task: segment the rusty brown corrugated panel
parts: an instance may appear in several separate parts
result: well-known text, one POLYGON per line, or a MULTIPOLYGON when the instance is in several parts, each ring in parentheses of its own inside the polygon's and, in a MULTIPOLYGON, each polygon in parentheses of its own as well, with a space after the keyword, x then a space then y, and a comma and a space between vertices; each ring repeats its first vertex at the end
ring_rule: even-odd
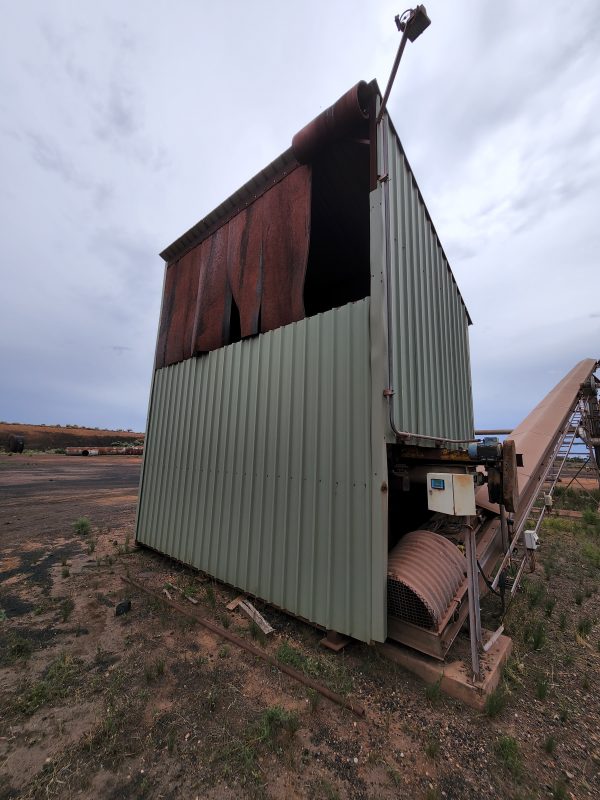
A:
POLYGON ((298 169, 261 198, 261 220, 263 228, 262 246, 263 268, 263 290, 261 314, 261 331, 265 332, 303 319, 305 315, 303 294, 308 257, 310 233, 311 193, 311 168, 305 166, 298 169))
POLYGON ((233 302, 239 311, 241 338, 277 328, 305 318, 304 291, 310 239, 311 189, 311 167, 307 164, 326 148, 346 137, 369 139, 369 110, 376 87, 361 81, 295 135, 290 154, 283 154, 279 171, 272 178, 268 167, 263 177, 271 183, 267 189, 263 180, 254 179, 249 183, 257 189, 250 198, 244 188, 186 235, 165 252, 166 258, 177 253, 179 259, 168 263, 155 367, 160 368, 221 347, 232 341, 231 321, 233 302), (195 240, 195 247, 183 249, 195 240))
POLYGON ((229 224, 229 242, 227 264, 227 273, 232 293, 240 314, 240 328, 242 338, 260 333, 260 314, 263 286, 263 257, 262 248, 263 234, 262 225, 252 224, 258 200, 231 220, 229 224))
POLYGON ((193 331, 191 339, 191 355, 215 350, 227 343, 229 333, 230 313, 225 312, 231 308, 231 292, 228 285, 227 272, 227 250, 230 225, 222 227, 192 251, 199 260, 199 279, 194 293, 187 298, 188 307, 193 310, 193 331))
POLYGON ((198 288, 199 261, 194 250, 185 255, 177 262, 167 267, 163 300, 163 305, 157 345, 156 368, 178 362, 191 356, 192 331, 194 320, 194 309, 198 288))
POLYGON ((426 628, 437 628, 445 616, 454 597, 466 574, 466 560, 458 548, 442 536, 427 530, 420 530, 407 533, 388 555, 388 613, 401 619, 426 628))
POLYGON ((361 81, 304 127, 292 139, 292 151, 299 162, 305 164, 313 160, 315 156, 319 151, 343 138, 356 135, 368 135, 369 130, 368 123, 370 101, 376 86, 369 85, 365 81, 361 81))
POLYGON ((156 369, 176 363, 194 355, 218 349, 231 341, 230 329, 232 302, 236 302, 240 318, 241 337, 245 337, 277 328, 299 320, 305 316, 303 296, 309 245, 311 186, 311 167, 302 166, 294 170, 226 223, 167 268, 157 350, 156 369))
MULTIPOLYGON (((517 467, 517 477, 520 501, 515 516, 517 522, 531 497, 531 493, 536 490, 556 438, 565 426, 576 403, 581 386, 593 373, 596 367, 596 359, 584 359, 574 366, 512 432, 510 438, 515 441, 516 452, 523 455, 523 467, 517 467)), ((476 497, 477 505, 498 514, 498 506, 489 502, 487 494, 487 487, 483 486, 478 491, 476 497)))

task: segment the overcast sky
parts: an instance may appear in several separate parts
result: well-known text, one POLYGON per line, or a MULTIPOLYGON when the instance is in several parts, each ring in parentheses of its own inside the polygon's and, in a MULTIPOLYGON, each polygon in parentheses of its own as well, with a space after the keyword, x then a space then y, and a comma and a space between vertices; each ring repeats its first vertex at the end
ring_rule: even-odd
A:
MULTIPOLYGON (((3 244, 0 319, 0 420, 144 429, 164 267, 158 253, 290 145, 294 133, 360 79, 376 78, 384 89, 399 40, 393 17, 404 9, 389 2, 232 2, 133 0, 1 2, 3 35, 0 57, 0 220, 3 244)), ((582 357, 600 357, 600 2, 428 0, 431 27, 406 50, 388 106, 473 319, 470 330, 476 425, 513 426, 582 357)))

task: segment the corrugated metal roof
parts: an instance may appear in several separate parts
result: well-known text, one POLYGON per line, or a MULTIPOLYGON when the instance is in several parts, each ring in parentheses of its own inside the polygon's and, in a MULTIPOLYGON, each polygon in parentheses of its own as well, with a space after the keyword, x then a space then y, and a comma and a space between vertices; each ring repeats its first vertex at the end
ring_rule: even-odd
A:
POLYGON ((422 206, 425 216, 429 223, 433 235, 441 252, 445 264, 458 293, 461 302, 464 307, 467 317, 469 325, 473 324, 468 308, 459 287, 451 267, 445 251, 432 218, 430 214, 413 171, 393 122, 389 115, 385 112, 384 117, 391 133, 395 139, 395 144, 403 158, 404 167, 411 176, 414 189, 417 195, 419 203, 422 206))
MULTIPOLYGON (((385 212, 386 193, 389 194, 389 232, 385 231, 385 223, 376 222, 383 233, 380 242, 373 232, 378 227, 372 222, 372 247, 381 249, 372 257, 384 263, 386 246, 391 260, 391 326, 387 345, 392 348, 393 373, 391 377, 394 393, 392 400, 396 425, 405 431, 456 439, 467 439, 473 436, 473 418, 468 331, 469 316, 399 140, 386 113, 378 127, 380 174, 387 173, 387 181, 377 190, 378 202, 372 202, 372 214, 381 215, 385 212)), ((388 441, 394 441, 390 428, 388 441)))
POLYGON ((373 495, 380 504, 382 476, 372 468, 369 298, 156 371, 151 400, 137 527, 137 540, 313 622, 365 641, 385 639, 385 583, 387 526, 372 527, 373 495))

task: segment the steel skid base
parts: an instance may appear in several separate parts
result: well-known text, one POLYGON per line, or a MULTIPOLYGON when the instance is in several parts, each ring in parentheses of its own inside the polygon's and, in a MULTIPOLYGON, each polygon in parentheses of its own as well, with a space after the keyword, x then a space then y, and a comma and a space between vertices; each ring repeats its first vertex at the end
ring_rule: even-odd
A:
MULTIPOLYGON (((443 692, 478 710, 483 710, 487 699, 498 685, 501 677, 502 668, 510 656, 513 645, 511 637, 501 635, 487 653, 480 654, 481 681, 474 682, 472 677, 473 673, 469 657, 443 662, 395 643, 378 644, 377 649, 382 655, 416 675, 428 684, 440 683, 440 687, 443 692)), ((491 637, 491 631, 483 631, 483 639, 491 637)))

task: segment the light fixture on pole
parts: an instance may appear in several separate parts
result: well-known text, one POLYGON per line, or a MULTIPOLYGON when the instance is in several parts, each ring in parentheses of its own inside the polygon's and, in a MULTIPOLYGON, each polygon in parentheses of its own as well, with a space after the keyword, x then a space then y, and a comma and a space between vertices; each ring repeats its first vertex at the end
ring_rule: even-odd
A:
POLYGON ((377 119, 377 123, 379 123, 385 110, 386 106, 397 71, 407 40, 414 42, 431 23, 424 5, 418 5, 416 8, 407 10, 400 15, 395 16, 396 25, 399 31, 402 31, 402 37, 385 92, 377 119))

